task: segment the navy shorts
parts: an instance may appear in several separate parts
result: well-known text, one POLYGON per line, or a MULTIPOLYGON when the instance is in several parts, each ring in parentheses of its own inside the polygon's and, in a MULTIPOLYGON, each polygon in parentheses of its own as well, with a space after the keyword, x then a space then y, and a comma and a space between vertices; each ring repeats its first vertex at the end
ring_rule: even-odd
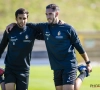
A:
POLYGON ((16 87, 16 90, 28 90, 29 74, 29 72, 23 71, 13 70, 9 68, 5 68, 5 72, 4 77, 5 75, 5 81, 4 79, 5 83, 5 84, 10 83, 15 83, 16 87))
POLYGON ((69 84, 74 85, 77 74, 77 70, 76 69, 72 70, 69 72, 67 71, 69 70, 63 69, 59 70, 54 70, 54 80, 55 86, 57 86, 69 84))

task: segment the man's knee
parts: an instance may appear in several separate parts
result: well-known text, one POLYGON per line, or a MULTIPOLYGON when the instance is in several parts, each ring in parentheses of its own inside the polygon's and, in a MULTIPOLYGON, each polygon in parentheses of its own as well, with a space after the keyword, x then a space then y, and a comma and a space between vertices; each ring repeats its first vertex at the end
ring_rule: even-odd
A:
POLYGON ((6 83, 5 86, 6 90, 15 90, 15 83, 6 83))
POLYGON ((74 85, 69 85, 71 84, 67 85, 63 85, 63 90, 74 90, 74 85))
POLYGON ((81 84, 82 84, 82 80, 79 78, 78 77, 75 81, 74 90, 80 90, 81 84))
POLYGON ((63 90, 63 86, 61 85, 57 86, 56 85, 56 90, 63 90))

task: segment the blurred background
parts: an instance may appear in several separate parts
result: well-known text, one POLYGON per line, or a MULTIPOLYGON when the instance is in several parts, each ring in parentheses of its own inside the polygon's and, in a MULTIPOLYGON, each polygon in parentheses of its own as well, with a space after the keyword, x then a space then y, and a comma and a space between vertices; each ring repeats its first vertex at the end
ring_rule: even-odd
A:
MULTIPOLYGON (((94 75, 94 72, 92 78, 88 79, 92 82, 87 85, 86 81, 83 85, 83 88, 80 90, 84 90, 84 88, 88 89, 89 90, 100 90, 100 87, 95 89, 96 88, 90 88, 89 84, 90 85, 91 84, 95 85, 96 84, 100 84, 100 74, 97 75, 99 76, 96 76, 98 72, 100 72, 100 32, 100 0, 0 0, 0 40, 2 39, 2 35, 7 25, 13 22, 17 22, 15 20, 15 12, 17 9, 22 7, 23 8, 27 9, 29 12, 29 17, 28 22, 38 23, 41 22, 47 22, 45 14, 45 7, 49 4, 53 3, 57 4, 60 8, 60 13, 59 18, 67 23, 72 25, 76 30, 78 34, 82 44, 88 54, 89 57, 92 62, 92 64, 96 71, 94 75), (93 81, 96 80, 94 83, 92 83, 93 82, 89 79, 93 79, 93 81), (97 80, 95 79, 94 77, 98 78, 97 79, 97 80)), ((46 73, 44 75, 45 79, 50 76, 51 79, 50 80, 52 80, 47 86, 51 87, 47 89, 45 89, 45 85, 42 84, 41 87, 43 87, 43 89, 39 89, 38 86, 35 88, 34 87, 37 85, 31 85, 30 83, 29 90, 32 90, 32 87, 35 90, 54 90, 54 88, 53 84, 51 86, 51 82, 53 83, 52 76, 50 69, 50 66, 48 69, 49 63, 48 57, 44 41, 39 40, 41 41, 36 40, 33 48, 31 64, 32 64, 32 68, 30 68, 39 72, 37 73, 35 72, 37 77, 35 79, 34 72, 31 72, 31 78, 32 78, 37 81, 33 81, 33 83, 35 83, 39 84, 40 80, 38 75, 37 74, 42 74, 44 73, 40 71, 42 70, 46 71, 45 72, 49 71, 48 72, 48 75, 46 73), (39 82, 38 83, 38 78, 39 80, 39 82), (44 69, 47 68, 47 70, 44 69), (50 88, 53 87, 52 89, 50 88), (45 75, 47 75, 46 77, 45 75), (45 67, 42 67, 43 66, 45 67), (40 70, 39 69, 40 67, 40 70)), ((79 63, 79 64, 84 63, 83 60, 76 50, 77 59, 79 63)), ((0 65, 5 65, 2 63, 6 53, 6 49, 2 56, 2 58, 0 61, 0 65)), ((44 79, 44 78, 42 78, 41 79, 43 83, 44 79)), ((49 80, 48 81, 47 79, 46 83, 50 81, 49 80)), ((32 79, 29 81, 32 82, 32 79)))

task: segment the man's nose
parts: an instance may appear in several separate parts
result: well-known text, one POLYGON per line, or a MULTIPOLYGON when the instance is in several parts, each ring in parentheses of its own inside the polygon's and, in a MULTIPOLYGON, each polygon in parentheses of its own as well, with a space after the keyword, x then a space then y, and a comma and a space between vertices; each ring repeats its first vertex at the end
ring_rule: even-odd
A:
POLYGON ((47 18, 50 18, 49 14, 48 16, 47 14, 47 18))
POLYGON ((21 22, 24 23, 24 20, 22 18, 21 22))

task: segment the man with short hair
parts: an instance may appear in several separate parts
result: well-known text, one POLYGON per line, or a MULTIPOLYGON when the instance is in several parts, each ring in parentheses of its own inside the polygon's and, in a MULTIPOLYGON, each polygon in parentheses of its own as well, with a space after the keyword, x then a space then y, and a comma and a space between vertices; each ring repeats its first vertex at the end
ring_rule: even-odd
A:
POLYGON ((5 82, 4 80, 5 84, 6 90, 15 90, 15 86, 16 88, 16 90, 27 90, 28 88, 29 75, 30 65, 31 56, 32 48, 33 47, 35 38, 40 39, 41 39, 43 35, 42 35, 35 30, 35 27, 34 29, 27 26, 26 25, 28 17, 29 12, 23 8, 19 8, 15 13, 15 16, 17 24, 14 26, 11 32, 9 32, 9 34, 5 31, 3 35, 3 37, 0 44, 0 58, 5 49, 8 44, 7 53, 5 59, 5 74, 4 72, 5 82))
MULTIPOLYGON (((61 25, 60 23, 59 25, 59 17, 58 19, 59 13, 59 7, 55 4, 49 4, 48 6, 47 4, 46 11, 46 15, 48 22, 48 26, 44 31, 44 29, 42 30, 44 34, 43 33, 45 40, 45 41, 47 48, 49 58, 51 66, 51 69, 54 70, 54 80, 56 88, 56 90, 74 90, 74 85, 76 77, 77 67, 77 62, 74 48, 76 48, 76 49, 80 54, 83 58, 86 63, 88 71, 89 72, 93 71, 92 70, 89 59, 86 52, 85 51, 82 46, 79 39, 77 34, 74 28, 70 25, 66 24, 66 23, 61 25)), ((80 78, 84 78, 86 76, 84 75, 80 78)))

